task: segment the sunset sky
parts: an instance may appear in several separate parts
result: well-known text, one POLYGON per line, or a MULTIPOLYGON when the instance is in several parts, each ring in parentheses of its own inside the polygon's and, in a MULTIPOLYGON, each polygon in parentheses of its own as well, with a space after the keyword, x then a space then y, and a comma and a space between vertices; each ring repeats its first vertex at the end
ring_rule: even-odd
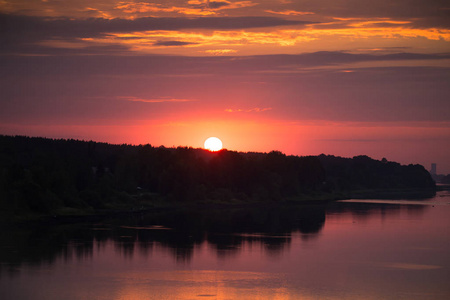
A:
POLYGON ((348 157, 367 155, 377 159, 385 158, 405 164, 419 163, 430 169, 430 163, 437 163, 438 173, 450 173, 450 3, 443 0, 264 0, 238 1, 227 0, 207 1, 199 0, 131 1, 92 0, 0 0, 0 134, 69 138, 115 143, 202 147, 207 136, 218 136, 226 149, 265 152, 276 150, 295 155, 317 155, 322 153, 348 157))

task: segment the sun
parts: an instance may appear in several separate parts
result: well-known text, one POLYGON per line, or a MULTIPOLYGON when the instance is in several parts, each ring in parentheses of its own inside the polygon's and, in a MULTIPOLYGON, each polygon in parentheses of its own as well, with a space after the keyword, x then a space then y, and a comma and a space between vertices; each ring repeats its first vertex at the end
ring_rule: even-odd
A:
POLYGON ((222 149, 222 142, 219 138, 215 137, 209 137, 204 143, 204 148, 210 151, 218 151, 222 149))

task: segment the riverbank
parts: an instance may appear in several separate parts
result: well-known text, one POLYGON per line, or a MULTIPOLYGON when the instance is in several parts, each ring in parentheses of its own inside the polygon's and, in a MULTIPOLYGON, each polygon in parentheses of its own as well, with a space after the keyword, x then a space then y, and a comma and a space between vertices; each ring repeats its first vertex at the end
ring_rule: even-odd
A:
POLYGON ((354 198, 405 197, 405 193, 416 196, 417 191, 430 191, 436 187, 428 171, 422 165, 403 165, 385 160, 376 160, 364 155, 346 158, 329 155, 309 156, 291 156, 274 150, 268 153, 240 152, 225 150, 211 152, 204 149, 154 147, 150 145, 119 145, 71 140, 55 140, 40 138, 0 136, 0 217, 7 220, 21 220, 38 219, 43 217, 86 216, 128 212, 139 212, 144 210, 215 205, 223 206, 294 203, 329 201, 354 198))
POLYGON ((117 203, 109 204, 105 207, 101 209, 79 209, 68 207, 62 207, 47 214, 23 211, 15 214, 2 214, 1 218, 3 223, 54 222, 74 222, 99 219, 107 217, 151 212, 181 210, 195 210, 202 211, 222 209, 239 209, 259 207, 265 207, 269 209, 289 205, 321 205, 338 200, 359 199, 425 199, 435 196, 437 190, 450 189, 450 186, 439 186, 435 189, 372 189, 349 191, 330 193, 315 193, 307 194, 297 197, 286 198, 279 201, 261 201, 249 199, 245 201, 233 198, 227 201, 219 200, 206 200, 190 202, 174 201, 170 201, 162 199, 153 194, 151 198, 147 195, 129 195, 134 201, 127 203, 117 203))

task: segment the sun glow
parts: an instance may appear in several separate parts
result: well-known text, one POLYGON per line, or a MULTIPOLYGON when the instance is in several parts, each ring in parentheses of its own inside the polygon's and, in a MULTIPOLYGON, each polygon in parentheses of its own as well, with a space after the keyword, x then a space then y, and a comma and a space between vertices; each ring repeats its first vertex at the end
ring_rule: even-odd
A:
POLYGON ((216 137, 209 137, 204 143, 204 148, 210 151, 218 151, 222 149, 222 141, 216 137))

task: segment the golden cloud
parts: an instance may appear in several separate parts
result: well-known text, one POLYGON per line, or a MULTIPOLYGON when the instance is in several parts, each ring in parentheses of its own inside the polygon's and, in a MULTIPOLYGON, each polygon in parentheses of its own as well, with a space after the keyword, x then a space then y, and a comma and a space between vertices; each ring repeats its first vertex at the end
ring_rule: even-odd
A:
POLYGON ((189 15, 200 15, 204 16, 209 15, 214 15, 217 11, 225 9, 232 9, 248 7, 254 6, 259 4, 248 1, 243 1, 231 2, 224 0, 216 2, 210 1, 202 1, 192 0, 188 1, 189 7, 169 6, 171 7, 164 6, 160 4, 155 3, 139 2, 131 2, 123 1, 118 3, 114 8, 130 14, 133 13, 175 13, 189 15), (220 3, 220 5, 215 6, 214 3, 220 3))
POLYGON ((224 1, 220 1, 222 2, 226 2, 230 4, 227 6, 222 7, 221 9, 232 9, 239 8, 250 7, 258 5, 258 3, 254 3, 251 1, 240 1, 234 2, 224 1))
POLYGON ((204 8, 217 10, 228 9, 232 9, 248 7, 258 5, 258 3, 254 3, 251 1, 238 1, 232 2, 225 0, 214 1, 206 0, 203 1, 199 0, 189 0, 188 4, 204 8))
MULTIPOLYGON (((137 32, 132 34, 114 34, 115 37, 120 38, 125 38, 122 42, 133 46, 140 47, 152 44, 156 41, 167 38, 173 39, 178 41, 182 41, 194 43, 199 46, 241 46, 255 44, 274 44, 282 46, 289 46, 293 45, 297 42, 302 41, 313 40, 305 36, 303 31, 299 30, 283 30, 285 31, 265 32, 233 31, 215 31, 211 34, 196 32, 160 31, 137 32), (133 36, 133 40, 129 38, 133 36)), ((223 48, 227 50, 231 49, 223 48)))
POLYGON ((421 37, 430 40, 441 40, 450 41, 450 30, 433 28, 429 29, 420 29, 404 27, 387 27, 389 28, 381 27, 355 27, 353 28, 323 29, 312 29, 307 32, 308 36, 319 38, 326 36, 333 36, 351 38, 375 38, 375 37, 387 39, 412 38, 417 38, 421 37))
MULTIPOLYGON (((120 44, 129 47, 131 51, 148 53, 167 46, 160 44, 154 45, 159 41, 176 41, 181 45, 188 45, 190 49, 196 49, 190 55, 198 55, 198 53, 206 53, 212 55, 224 55, 243 51, 244 49, 260 45, 292 47, 306 42, 317 41, 326 41, 331 37, 336 38, 355 39, 369 39, 373 38, 384 39, 400 39, 423 38, 430 40, 450 41, 450 30, 444 29, 431 29, 409 28, 407 21, 383 20, 383 22, 392 25, 388 27, 377 26, 380 20, 368 20, 354 19, 344 25, 329 22, 330 28, 322 24, 315 24, 309 25, 302 29, 286 29, 269 31, 243 30, 221 30, 211 31, 202 29, 186 31, 157 30, 126 33, 111 33, 107 36, 88 40, 78 39, 78 43, 82 41, 91 45, 120 44)), ((51 42, 53 46, 58 47, 55 40, 51 42)), ((58 45, 64 48, 61 40, 58 45)), ((263 48, 259 48, 260 53, 264 52, 263 48)), ((178 45, 173 45, 172 49, 176 49, 178 45)), ((75 42, 77 47, 83 46, 75 42)), ((337 23, 342 22, 338 19, 337 23)))
POLYGON ((96 17, 107 19, 112 19, 113 17, 112 15, 108 13, 95 8, 89 7, 85 7, 85 12, 92 13, 93 13, 97 16, 96 17))
POLYGON ((238 50, 228 49, 215 49, 213 50, 205 50, 204 52, 208 54, 212 54, 217 56, 220 55, 228 54, 232 53, 236 53, 237 51, 238 50))
POLYGON ((269 10, 265 10, 265 12, 272 13, 272 14, 289 15, 309 15, 314 14, 316 13, 310 12, 306 12, 291 10, 277 11, 269 10))
POLYGON ((115 8, 127 13, 176 13, 190 15, 211 15, 215 14, 215 12, 198 8, 174 7, 176 6, 169 7, 165 7, 159 4, 142 2, 119 2, 115 8))
POLYGON ((175 7, 163 7, 159 4, 150 3, 142 2, 119 2, 115 7, 115 8, 127 13, 135 13, 156 12, 172 12, 176 11, 175 7))

